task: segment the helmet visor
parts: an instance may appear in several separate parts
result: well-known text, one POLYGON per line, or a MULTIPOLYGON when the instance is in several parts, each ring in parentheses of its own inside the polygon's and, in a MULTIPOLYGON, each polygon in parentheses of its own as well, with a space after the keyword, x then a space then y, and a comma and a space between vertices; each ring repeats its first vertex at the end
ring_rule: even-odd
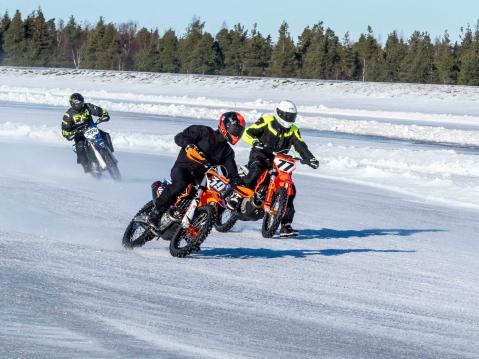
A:
POLYGON ((294 123, 296 119, 297 115, 297 113, 287 112, 277 109, 277 113, 280 118, 285 121, 290 123, 294 123))
POLYGON ((77 99, 72 99, 70 103, 71 103, 72 108, 77 112, 82 110, 84 105, 84 101, 77 99))
POLYGON ((233 124, 235 125, 230 126, 230 127, 228 130, 228 131, 232 136, 236 137, 240 137, 243 135, 245 128, 239 125, 233 124))

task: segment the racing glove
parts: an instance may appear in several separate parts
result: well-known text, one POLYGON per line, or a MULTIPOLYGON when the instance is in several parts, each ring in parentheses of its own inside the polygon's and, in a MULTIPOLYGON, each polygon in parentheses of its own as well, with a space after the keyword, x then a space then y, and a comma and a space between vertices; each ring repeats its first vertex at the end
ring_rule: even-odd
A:
POLYGON ((197 146, 193 144, 188 144, 185 148, 187 158, 193 162, 200 164, 203 164, 206 160, 206 158, 204 154, 197 146))
POLYGON ((266 147, 261 141, 257 140, 253 142, 253 148, 257 150, 265 150, 266 147))
POLYGON ((311 167, 311 168, 316 169, 319 167, 319 161, 314 157, 310 159, 307 164, 311 167))

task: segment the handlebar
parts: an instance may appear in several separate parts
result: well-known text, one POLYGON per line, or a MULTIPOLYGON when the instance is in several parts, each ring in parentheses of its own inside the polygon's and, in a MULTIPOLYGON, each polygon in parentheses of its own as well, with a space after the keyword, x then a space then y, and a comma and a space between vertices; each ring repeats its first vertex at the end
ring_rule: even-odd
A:
MULTIPOLYGON (((72 140, 77 134, 79 132, 84 130, 84 128, 90 125, 89 123, 85 123, 80 125, 73 131, 73 134, 65 138, 69 139, 67 140, 72 140)), ((98 119, 93 121, 94 124, 97 125, 103 122, 103 120, 102 122, 103 117, 98 117, 98 119)))
MULTIPOLYGON (((295 160, 301 163, 302 164, 307 165, 308 163, 308 161, 306 161, 302 158, 297 156, 290 156, 291 157, 295 160)), ((290 151, 288 149, 286 153, 283 151, 271 151, 270 153, 274 155, 275 156, 279 154, 284 155, 285 155, 289 156, 287 153, 290 151)))

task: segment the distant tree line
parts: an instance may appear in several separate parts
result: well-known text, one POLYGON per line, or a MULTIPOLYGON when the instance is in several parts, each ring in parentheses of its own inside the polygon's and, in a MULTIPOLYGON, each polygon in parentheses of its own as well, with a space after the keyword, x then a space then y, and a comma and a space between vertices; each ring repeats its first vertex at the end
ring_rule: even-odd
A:
POLYGON ((277 41, 273 41, 270 35, 264 36, 255 25, 248 31, 241 23, 229 28, 225 26, 214 35, 204 31, 204 22, 194 18, 183 34, 179 35, 170 29, 161 35, 157 30, 139 29, 135 23, 114 24, 108 23, 101 16, 96 25, 80 25, 73 16, 66 22, 46 18, 39 8, 24 19, 18 9, 12 17, 6 12, 0 22, 0 65, 64 67, 91 69, 133 70, 158 72, 255 76, 295 77, 319 79, 479 85, 479 26, 463 28, 460 41, 452 43, 446 30, 442 37, 432 40, 428 33, 415 31, 406 41, 394 31, 389 34, 383 47, 375 37, 371 27, 355 41, 351 41, 348 33, 341 39, 321 22, 305 28, 296 42, 291 36, 286 21, 280 25, 277 41))

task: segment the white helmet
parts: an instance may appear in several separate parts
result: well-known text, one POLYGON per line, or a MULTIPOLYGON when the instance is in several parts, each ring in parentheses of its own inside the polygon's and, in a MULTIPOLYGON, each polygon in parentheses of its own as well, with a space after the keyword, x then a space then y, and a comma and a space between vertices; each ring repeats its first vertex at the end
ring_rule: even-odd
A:
POLYGON ((277 105, 276 110, 276 118, 280 125, 285 128, 290 128, 296 119, 297 113, 297 109, 295 104, 291 101, 287 100, 283 100, 277 105))

